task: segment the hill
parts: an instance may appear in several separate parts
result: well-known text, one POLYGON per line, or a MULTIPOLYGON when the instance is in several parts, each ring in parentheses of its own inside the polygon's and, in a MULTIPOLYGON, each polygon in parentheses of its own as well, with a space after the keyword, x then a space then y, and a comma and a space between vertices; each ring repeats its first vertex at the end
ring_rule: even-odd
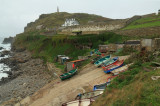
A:
POLYGON ((136 29, 150 27, 155 27, 160 26, 160 16, 158 15, 153 16, 145 17, 141 16, 143 17, 133 22, 124 28, 122 29, 125 30, 132 29, 136 29))
POLYGON ((160 35, 160 15, 151 14, 149 15, 139 16, 139 18, 138 18, 125 26, 125 27, 120 30, 114 31, 118 34, 123 35, 138 36, 147 36, 156 35, 160 35))
POLYGON ((87 23, 90 21, 96 23, 101 23, 106 22, 111 20, 111 19, 96 15, 92 14, 82 13, 73 13, 62 12, 58 13, 44 14, 43 14, 39 16, 39 20, 38 18, 35 22, 28 23, 26 27, 25 26, 25 31, 28 31, 33 30, 37 27, 35 26, 42 25, 46 28, 53 28, 60 27, 63 23, 64 25, 65 19, 75 18, 80 24, 81 25, 89 24, 87 23))

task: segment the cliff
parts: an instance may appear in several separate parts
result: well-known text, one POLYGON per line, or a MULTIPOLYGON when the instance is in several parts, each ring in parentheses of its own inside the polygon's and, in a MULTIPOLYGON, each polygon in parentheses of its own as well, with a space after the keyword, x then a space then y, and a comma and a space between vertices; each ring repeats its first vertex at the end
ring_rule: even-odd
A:
POLYGON ((59 13, 43 14, 39 16, 39 20, 38 18, 35 22, 28 23, 26 27, 24 28, 25 32, 28 31, 35 30, 37 26, 38 27, 41 27, 42 25, 42 29, 47 29, 45 28, 51 29, 59 27, 63 24, 64 24, 65 20, 66 19, 75 18, 80 24, 81 25, 85 25, 91 22, 98 23, 107 22, 111 20, 113 19, 111 19, 100 16, 92 14, 82 13, 73 13, 61 12, 59 13))
POLYGON ((13 43, 14 39, 14 37, 10 37, 8 38, 4 38, 3 42, 2 43, 4 44, 13 43))

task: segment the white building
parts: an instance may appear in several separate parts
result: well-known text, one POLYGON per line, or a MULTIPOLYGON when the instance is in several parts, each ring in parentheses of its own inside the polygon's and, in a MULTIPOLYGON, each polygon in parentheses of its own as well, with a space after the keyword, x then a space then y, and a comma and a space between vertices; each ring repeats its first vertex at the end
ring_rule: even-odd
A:
POLYGON ((66 19, 65 23, 61 26, 67 27, 68 26, 72 26, 79 25, 79 22, 73 18, 71 19, 66 19))

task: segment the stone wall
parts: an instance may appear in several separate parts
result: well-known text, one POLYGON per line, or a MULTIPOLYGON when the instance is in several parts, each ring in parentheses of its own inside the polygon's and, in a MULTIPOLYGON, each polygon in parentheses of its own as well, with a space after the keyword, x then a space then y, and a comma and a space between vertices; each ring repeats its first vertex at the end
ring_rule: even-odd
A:
POLYGON ((59 34, 67 34, 65 33, 70 34, 73 32, 82 31, 82 34, 99 34, 99 32, 104 31, 110 31, 119 29, 123 28, 126 24, 127 23, 119 23, 115 24, 111 23, 109 24, 105 24, 91 25, 83 25, 71 27, 67 27, 63 29, 62 30, 59 34))

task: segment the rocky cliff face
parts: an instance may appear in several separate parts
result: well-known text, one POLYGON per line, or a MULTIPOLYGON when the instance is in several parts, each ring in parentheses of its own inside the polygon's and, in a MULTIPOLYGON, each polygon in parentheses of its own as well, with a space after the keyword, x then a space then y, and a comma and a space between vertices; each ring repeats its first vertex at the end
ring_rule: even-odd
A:
POLYGON ((4 38, 3 42, 2 43, 4 44, 13 43, 14 39, 14 37, 10 37, 8 38, 4 38))

